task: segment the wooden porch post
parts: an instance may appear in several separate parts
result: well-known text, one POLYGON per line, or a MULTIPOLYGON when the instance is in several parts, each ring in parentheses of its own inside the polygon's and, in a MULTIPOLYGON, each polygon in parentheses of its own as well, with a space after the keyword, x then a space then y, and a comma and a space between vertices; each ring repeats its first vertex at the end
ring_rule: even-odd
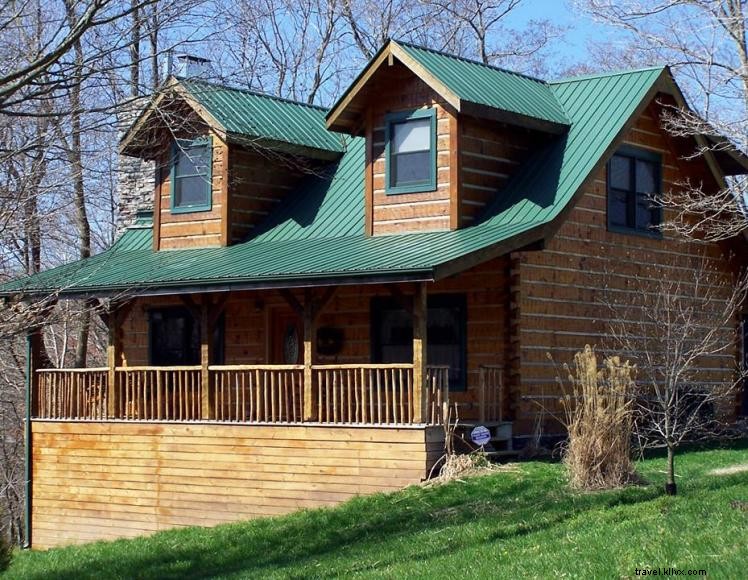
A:
POLYGON ((27 336, 28 346, 27 377, 29 389, 28 395, 29 417, 37 417, 39 396, 39 377, 37 371, 45 366, 42 356, 43 336, 43 327, 34 327, 28 332, 27 336))
POLYGON ((201 348, 201 420, 207 420, 212 419, 214 415, 211 405, 210 392, 210 377, 209 366, 213 357, 212 355, 213 339, 213 327, 211 313, 211 304, 207 294, 203 299, 201 307, 201 325, 200 323, 201 348))
POLYGON ((107 414, 108 418, 117 418, 119 406, 118 391, 116 383, 116 368, 120 353, 121 347, 120 340, 119 323, 120 317, 118 314, 117 305, 111 305, 107 317, 108 336, 107 355, 108 378, 107 387, 107 414))
POLYGON ((413 304, 413 388, 414 392, 413 403, 413 423, 424 423, 428 415, 427 405, 428 399, 428 391, 426 367, 427 361, 427 288, 425 283, 418 283, 413 304))
POLYGON ((313 376, 312 367, 314 354, 316 350, 315 313, 311 292, 306 290, 303 311, 304 347, 303 361, 304 367, 304 377, 303 382, 304 388, 303 411, 303 421, 312 421, 314 418, 313 383, 313 376))

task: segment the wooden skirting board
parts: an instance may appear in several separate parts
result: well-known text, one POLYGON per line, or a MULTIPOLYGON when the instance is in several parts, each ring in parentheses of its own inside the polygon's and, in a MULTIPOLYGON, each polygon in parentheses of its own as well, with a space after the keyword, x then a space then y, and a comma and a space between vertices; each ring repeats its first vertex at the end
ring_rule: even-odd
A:
POLYGON ((443 447, 443 429, 423 427, 371 427, 276 425, 219 425, 213 424, 33 421, 32 548, 41 549, 90 541, 142 535, 174 527, 217 524, 263 516, 282 514, 299 509, 334 505, 358 495, 394 490, 423 481, 443 447))

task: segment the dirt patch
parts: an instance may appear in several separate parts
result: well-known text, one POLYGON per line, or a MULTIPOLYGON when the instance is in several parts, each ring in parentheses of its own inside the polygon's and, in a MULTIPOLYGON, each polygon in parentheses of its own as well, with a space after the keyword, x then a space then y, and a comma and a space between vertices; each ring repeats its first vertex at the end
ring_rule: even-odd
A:
POLYGON ((731 475, 739 473, 748 472, 748 463, 743 463, 721 468, 714 469, 708 472, 709 475, 723 476, 727 475, 731 475))

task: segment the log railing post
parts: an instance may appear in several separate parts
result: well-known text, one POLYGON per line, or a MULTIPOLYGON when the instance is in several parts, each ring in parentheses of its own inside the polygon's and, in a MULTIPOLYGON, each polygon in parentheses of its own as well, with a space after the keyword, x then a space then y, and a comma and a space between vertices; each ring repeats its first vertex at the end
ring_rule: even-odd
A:
POLYGON ((313 387, 313 373, 312 369, 313 359, 316 348, 315 315, 311 292, 307 291, 305 295, 303 315, 304 348, 303 353, 303 363, 304 367, 303 382, 304 393, 303 398, 303 420, 306 422, 314 420, 313 387))
POLYGON ((201 381, 200 386, 201 408, 201 420, 208 420, 214 418, 210 395, 211 391, 209 367, 212 359, 213 331, 211 320, 211 304, 207 295, 205 295, 202 303, 200 332, 201 340, 201 381))
POLYGON ((427 288, 424 282, 417 285, 413 306, 413 388, 414 392, 413 401, 413 423, 422 423, 426 421, 428 414, 427 406, 428 402, 428 378, 426 370, 427 356, 427 288))
POLYGON ((112 305, 107 318, 108 334, 107 357, 108 378, 107 385, 107 415, 109 419, 117 418, 119 407, 119 392, 117 388, 117 382, 116 369, 120 351, 119 330, 118 326, 119 322, 119 318, 116 305, 112 305))

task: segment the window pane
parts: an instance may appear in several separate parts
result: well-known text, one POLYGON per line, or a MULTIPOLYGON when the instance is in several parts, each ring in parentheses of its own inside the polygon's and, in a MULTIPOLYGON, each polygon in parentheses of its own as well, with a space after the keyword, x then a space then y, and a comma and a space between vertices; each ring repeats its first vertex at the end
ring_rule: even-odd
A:
POLYGON ((431 155, 430 151, 409 153, 396 155, 391 158, 391 186, 398 186, 419 183, 428 183, 431 177, 430 165, 431 161, 431 155))
POLYGON ((177 152, 176 167, 176 176, 191 175, 207 175, 208 169, 208 164, 210 159, 208 145, 202 146, 192 146, 179 148, 177 152))
POLYGON ((431 142, 431 118, 420 118, 398 123, 392 125, 393 136, 392 141, 392 154, 420 151, 429 151, 431 142))
POLYGON ((209 185, 206 177, 202 176, 195 176, 193 177, 182 177, 176 179, 174 203, 175 207, 185 207, 208 204, 209 185))
POLYGON ((640 193, 654 194, 658 193, 656 181, 656 171, 655 164, 648 161, 636 160, 636 191, 640 193))
POLYGON ((461 319, 463 315, 462 309, 457 307, 450 308, 442 307, 429 307, 428 314, 427 359, 429 365, 442 366, 449 366, 450 384, 457 385, 463 375, 462 344, 461 330, 463 326, 461 319))
POLYGON ((648 231, 657 231, 652 227, 660 225, 660 208, 645 194, 637 195, 636 220, 636 228, 648 231))
POLYGON ((627 192, 616 190, 610 190, 609 194, 608 211, 608 216, 610 224, 623 227, 628 227, 627 212, 627 192))
POLYGON ((381 349, 381 363, 406 363, 412 361, 412 322, 407 312, 399 310, 380 310, 379 341, 381 349))
POLYGON ((151 311, 150 324, 151 364, 158 365, 187 365, 200 364, 200 342, 199 325, 195 324, 191 315, 187 310, 180 308, 168 308, 151 311))
POLYGON ((609 167, 610 175, 610 181, 611 187, 618 189, 629 190, 631 189, 630 176, 631 159, 629 158, 616 155, 612 157, 609 167))

